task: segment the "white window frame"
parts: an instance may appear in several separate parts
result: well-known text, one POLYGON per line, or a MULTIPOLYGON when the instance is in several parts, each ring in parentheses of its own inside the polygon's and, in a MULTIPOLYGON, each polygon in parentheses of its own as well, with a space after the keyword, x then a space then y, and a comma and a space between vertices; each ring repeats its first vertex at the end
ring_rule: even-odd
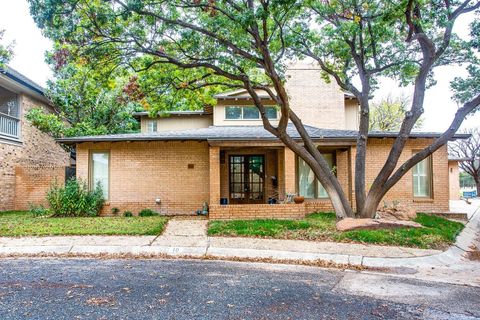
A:
MULTIPOLYGON (((258 113, 258 118, 244 118, 244 112, 245 108, 256 108, 255 106, 249 105, 243 105, 245 106, 237 105, 233 105, 229 106, 225 106, 225 112, 224 117, 226 121, 261 121, 261 117, 260 112, 257 107, 258 113), (227 108, 240 108, 241 112, 241 114, 240 112, 241 117, 236 119, 231 119, 227 118, 227 108)), ((276 117, 274 118, 267 118, 270 120, 278 120, 278 110, 276 106, 270 106, 272 105, 268 106, 265 106, 265 108, 274 108, 276 112, 276 117)))
POLYGON ((156 120, 146 120, 146 131, 147 133, 151 133, 158 132, 158 121, 156 120))
POLYGON ((14 116, 0 112, 0 116, 4 117, 0 121, 4 121, 8 123, 9 119, 15 121, 16 128, 17 134, 15 135, 9 134, 5 132, 1 131, 0 132, 0 136, 1 138, 10 139, 16 141, 20 141, 22 136, 22 128, 21 124, 22 110, 22 102, 21 95, 16 92, 10 90, 6 88, 2 87, 3 89, 12 93, 16 96, 15 102, 16 104, 17 112, 17 116, 14 116))
POLYGON ((414 198, 425 199, 433 199, 433 165, 432 158, 433 157, 429 156, 417 164, 412 168, 412 193, 414 198), (428 188, 428 194, 421 194, 420 185, 420 180, 424 178, 428 179, 427 180, 428 188), (419 164, 426 162, 428 167, 426 168, 427 172, 421 172, 421 173, 417 171, 419 164))
POLYGON ((110 168, 111 159, 110 150, 90 150, 89 155, 89 188, 90 190, 94 190, 96 186, 95 180, 93 175, 94 173, 94 167, 93 156, 96 154, 106 154, 108 155, 107 182, 107 186, 106 190, 101 190, 104 192, 104 196, 105 200, 109 200, 110 196, 110 183, 111 179, 110 168))
MULTIPOLYGON (((314 197, 307 197, 305 196, 306 199, 318 199, 322 200, 329 199, 329 197, 324 188, 318 179, 314 176, 314 197)), ((297 193, 301 195, 300 192, 300 179, 299 168, 301 161, 305 162, 299 157, 297 157, 296 166, 296 173, 297 179, 296 183, 297 193)), ((331 161, 330 165, 332 170, 336 167, 336 157, 335 152, 324 152, 326 153, 322 153, 324 157, 328 155, 331 156, 331 161)), ((313 175, 313 172, 310 168, 310 170, 313 175)), ((327 162, 329 161, 326 158, 327 162)))

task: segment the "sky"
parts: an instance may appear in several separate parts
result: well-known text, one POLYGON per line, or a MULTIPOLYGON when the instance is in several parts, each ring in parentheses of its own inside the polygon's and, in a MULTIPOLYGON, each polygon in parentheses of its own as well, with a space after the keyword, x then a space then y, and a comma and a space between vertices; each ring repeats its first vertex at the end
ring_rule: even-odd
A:
MULTIPOLYGON (((26 0, 0 0, 1 7, 0 14, 0 29, 6 29, 5 41, 15 41, 14 56, 9 65, 15 69, 41 85, 45 86, 47 79, 52 78, 52 73, 45 61, 45 52, 51 48, 51 42, 42 36, 41 32, 37 27, 29 13, 28 5, 26 0)), ((424 120, 422 131, 431 131, 438 132, 447 129, 458 107, 456 103, 451 100, 451 92, 449 84, 454 77, 466 74, 462 67, 443 67, 437 69, 435 73, 437 84, 426 92, 424 120)), ((374 100, 381 100, 389 95, 396 96, 404 95, 411 96, 411 87, 401 88, 391 79, 382 79, 379 90, 375 93, 374 100)), ((462 37, 468 36, 468 24, 473 18, 473 14, 466 19, 457 22, 454 30, 462 37)), ((464 120, 463 128, 480 127, 480 112, 464 120)))

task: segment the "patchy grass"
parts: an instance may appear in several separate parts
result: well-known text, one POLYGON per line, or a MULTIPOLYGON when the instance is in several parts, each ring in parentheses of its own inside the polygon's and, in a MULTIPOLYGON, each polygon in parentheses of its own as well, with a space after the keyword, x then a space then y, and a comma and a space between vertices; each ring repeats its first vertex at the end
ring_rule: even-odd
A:
POLYGON ((154 217, 72 217, 61 218, 39 217, 33 217, 31 213, 24 211, 11 211, 9 212, 0 212, 0 236, 42 236, 65 235, 157 235, 162 232, 167 221, 167 218, 158 216, 154 217))
POLYGON ((292 239, 322 241, 345 242, 365 243, 398 246, 414 247, 428 249, 444 249, 453 243, 456 237, 463 228, 463 224, 438 217, 422 214, 418 214, 416 221, 425 227, 421 229, 410 229, 406 228, 374 230, 361 230, 345 232, 340 232, 335 229, 336 218, 334 213, 315 213, 301 220, 245 220, 223 221, 211 221, 207 233, 212 236, 229 236, 264 237, 282 239, 292 239))

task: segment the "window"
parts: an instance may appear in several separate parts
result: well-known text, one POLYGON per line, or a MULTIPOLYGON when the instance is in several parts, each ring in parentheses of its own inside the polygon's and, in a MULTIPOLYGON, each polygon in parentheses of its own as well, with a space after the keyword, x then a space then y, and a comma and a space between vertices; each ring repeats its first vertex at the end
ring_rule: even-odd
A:
POLYGON ((98 185, 100 185, 102 189, 105 200, 109 198, 109 152, 105 151, 92 151, 91 153, 90 166, 91 164, 90 175, 90 188, 93 189, 98 185))
POLYGON ((413 172, 413 191, 414 197, 432 198, 432 164, 431 157, 427 157, 427 158, 415 165, 412 170, 413 172))
POLYGON ((157 120, 147 120, 146 125, 147 129, 147 133, 150 133, 157 132, 157 120))
MULTIPOLYGON (((260 113, 257 107, 251 106, 239 107, 241 106, 229 106, 225 108, 225 118, 228 120, 261 120, 260 113)), ((277 119, 277 108, 273 106, 265 107, 265 111, 267 119, 277 119)))
POLYGON ((20 135, 20 113, 18 99, 18 95, 1 87, 0 88, 0 135, 18 138, 20 135))
MULTIPOLYGON (((314 174, 310 167, 306 164, 304 160, 298 157, 298 193, 306 198, 328 198, 328 195, 325 189, 317 179, 316 179, 314 174)), ((334 166, 334 157, 332 153, 322 154, 327 162, 332 170, 334 166)))

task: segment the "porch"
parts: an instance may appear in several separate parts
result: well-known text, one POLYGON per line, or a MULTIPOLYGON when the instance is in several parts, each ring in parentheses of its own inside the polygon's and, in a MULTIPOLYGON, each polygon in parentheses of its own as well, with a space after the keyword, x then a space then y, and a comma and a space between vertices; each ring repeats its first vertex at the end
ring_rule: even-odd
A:
MULTIPOLYGON (((209 218, 214 219, 251 219, 260 218, 293 219, 303 218, 306 214, 317 211, 328 211, 333 209, 328 197, 320 197, 315 189, 315 196, 310 196, 299 184, 298 160, 295 154, 289 149, 282 145, 272 143, 259 145, 210 145, 209 149, 210 187, 210 197, 209 218), (304 204, 285 203, 285 194, 299 194, 306 195, 304 204)), ((333 155, 332 159, 337 160, 336 169, 340 163, 341 172, 336 173, 348 189, 348 150, 329 147, 328 151, 333 155)), ((316 183, 311 183, 314 188, 318 188, 316 183)))

